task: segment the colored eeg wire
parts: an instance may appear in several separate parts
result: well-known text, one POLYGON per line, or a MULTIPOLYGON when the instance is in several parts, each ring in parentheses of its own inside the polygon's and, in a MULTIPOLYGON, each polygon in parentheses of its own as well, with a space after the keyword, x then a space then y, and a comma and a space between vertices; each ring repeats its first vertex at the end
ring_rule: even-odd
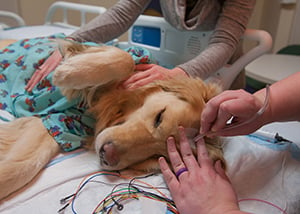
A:
MULTIPOLYGON (((139 197, 143 197, 154 200, 167 203, 168 209, 173 213, 177 213, 177 211, 175 207, 175 203, 172 200, 162 196, 149 192, 142 190, 141 190, 134 185, 132 183, 133 180, 137 180, 134 178, 128 183, 128 187, 117 190, 108 195, 103 201, 99 203, 97 207, 93 213, 105 213, 105 211, 109 211, 107 213, 111 212, 114 205, 117 205, 117 210, 122 210, 123 206, 120 202, 131 199, 138 199, 139 197), (109 202, 110 199, 110 203, 109 210, 107 210, 107 206, 105 206, 105 202, 109 202)), ((154 189, 159 192, 157 188, 154 189)))
POLYGON ((240 202, 249 201, 254 201, 259 202, 272 206, 274 208, 275 208, 284 214, 289 214, 286 212, 287 211, 283 209, 277 205, 265 200, 253 198, 244 198, 246 199, 242 199, 238 200, 239 204, 240 202))
MULTIPOLYGON (((126 187, 115 191, 107 196, 106 197, 106 198, 101 201, 95 209, 93 213, 109 213, 111 212, 114 205, 118 205, 117 206, 118 211, 123 209, 123 205, 119 204, 123 201, 130 199, 138 199, 139 197, 143 197, 161 202, 172 203, 172 208, 173 207, 175 206, 173 202, 169 199, 163 198, 160 196, 153 193, 144 191, 137 188, 133 186, 129 191, 126 187)), ((177 213, 176 209, 169 209, 172 213, 177 213)))
POLYGON ((121 175, 117 173, 105 171, 98 171, 100 172, 95 172, 85 176, 78 186, 74 194, 68 196, 62 199, 61 200, 61 204, 66 204, 57 212, 61 213, 64 209, 70 205, 73 213, 77 213, 75 209, 74 204, 76 197, 83 188, 87 184, 92 181, 92 179, 98 176, 105 175, 116 176, 125 179, 130 179, 130 183, 124 183, 116 184, 109 195, 104 198, 97 206, 94 210, 93 214, 100 213, 108 213, 112 211, 113 206, 117 205, 117 208, 121 210, 123 209, 123 205, 119 203, 124 200, 133 199, 137 199, 140 197, 144 197, 149 199, 156 200, 161 202, 165 202, 167 204, 167 208, 173 213, 178 213, 175 204, 172 199, 170 199, 163 193, 158 189, 161 187, 155 187, 139 179, 121 175), (137 186, 150 189, 155 190, 158 194, 139 189, 137 186), (127 188, 123 188, 118 190, 114 190, 121 185, 128 185, 127 188), (141 183, 142 184, 133 184, 134 181, 141 183))
MULTIPOLYGON (((93 213, 97 214, 98 213, 111 213, 113 206, 116 205, 118 210, 122 210, 124 205, 120 204, 123 201, 131 199, 137 199, 141 197, 142 197, 166 203, 169 210, 173 213, 178 213, 176 209, 175 204, 172 200, 164 196, 164 194, 159 195, 154 193, 139 189, 137 186, 142 186, 137 184, 133 185, 133 181, 137 181, 148 185, 151 189, 155 189, 157 192, 161 192, 156 188, 152 186, 135 178, 134 178, 129 181, 130 182, 126 184, 122 183, 115 186, 110 194, 98 204, 93 213), (122 186, 123 185, 129 185, 125 188, 123 188, 116 190, 115 190, 118 186, 122 186)), ((148 188, 144 186, 143 186, 141 187, 148 188)))
MULTIPOLYGON (((221 131, 225 131, 242 126, 247 124, 251 122, 264 113, 266 109, 269 104, 270 94, 270 86, 268 85, 266 85, 266 93, 263 105, 256 113, 255 115, 247 120, 240 123, 235 124, 231 124, 228 126, 222 129, 221 131)), ((208 131, 208 132, 201 134, 199 134, 192 139, 194 140, 192 141, 197 142, 202 138, 209 134, 213 134, 215 132, 211 131, 208 131)), ((230 121, 232 119, 231 117, 230 121)))
MULTIPOLYGON (((126 200, 137 199, 143 197, 153 200, 166 203, 169 211, 172 213, 178 214, 175 204, 173 200, 168 198, 158 189, 160 187, 153 187, 152 185, 138 179, 120 175, 120 174, 116 173, 103 171, 92 173, 86 176, 79 184, 75 193, 62 199, 62 203, 66 202, 68 199, 68 203, 64 207, 59 210, 59 213, 63 211, 67 206, 71 204, 73 213, 77 213, 74 207, 74 202, 78 193, 83 189, 85 185, 89 183, 92 179, 98 176, 105 175, 115 176, 126 179, 130 179, 130 183, 120 183, 115 185, 112 190, 111 193, 106 196, 95 208, 92 213, 95 214, 99 214, 112 213, 112 209, 116 204, 118 210, 122 210, 124 205, 120 203, 126 200), (153 189, 161 195, 159 195, 154 193, 139 189, 138 186, 141 187, 153 189), (116 188, 123 185, 129 185, 127 186, 116 190, 116 188), (133 184, 133 180, 142 184, 144 185, 133 184)), ((253 198, 246 198, 238 200, 238 202, 251 201, 255 201, 269 205, 278 210, 284 214, 288 213, 283 209, 278 206, 277 205, 265 200, 253 198)))

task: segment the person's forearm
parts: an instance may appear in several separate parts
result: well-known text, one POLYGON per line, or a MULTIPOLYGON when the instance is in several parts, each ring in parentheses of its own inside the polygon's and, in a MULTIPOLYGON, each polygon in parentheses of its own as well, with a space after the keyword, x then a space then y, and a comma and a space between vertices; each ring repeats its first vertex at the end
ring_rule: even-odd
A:
POLYGON ((205 50, 200 53, 200 55, 189 61, 185 63, 178 66, 189 74, 189 76, 195 77, 199 77, 205 79, 228 63, 235 52, 237 51, 240 44, 240 40, 245 31, 253 10, 255 4, 255 0, 228 0, 224 2, 223 8, 207 47, 205 50))
POLYGON ((69 36, 78 41, 82 42, 86 41, 90 41, 98 43, 103 43, 111 40, 125 33, 137 18, 143 11, 150 1, 151 0, 121 0, 109 9, 103 14, 98 16, 75 32, 69 36))
POLYGON ((232 48, 226 44, 214 44, 212 45, 211 45, 198 56, 195 58, 185 63, 178 66, 178 67, 187 72, 189 76, 194 77, 200 77, 201 79, 205 79, 207 78, 213 73, 218 70, 222 67, 227 63, 231 56, 227 53, 229 53, 233 52, 233 48, 232 48))
MULTIPOLYGON (((270 86, 270 93, 269 104, 267 109, 265 113, 263 114, 262 119, 266 125, 266 123, 280 121, 300 121, 300 100, 299 96, 300 86, 300 71, 290 76, 285 79, 275 83, 270 86)), ((262 98, 265 97, 265 88, 253 94, 260 99, 264 99, 262 98)))

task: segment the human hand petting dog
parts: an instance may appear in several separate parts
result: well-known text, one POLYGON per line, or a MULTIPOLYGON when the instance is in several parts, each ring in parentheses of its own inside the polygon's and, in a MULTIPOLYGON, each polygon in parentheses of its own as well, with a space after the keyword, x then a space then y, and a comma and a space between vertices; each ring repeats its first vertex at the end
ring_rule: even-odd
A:
POLYGON ((31 92, 34 87, 51 72, 59 65, 62 60, 62 55, 59 50, 60 49, 56 49, 48 58, 40 67, 35 73, 32 77, 28 82, 25 88, 28 92, 31 92))
POLYGON ((171 193, 173 199, 179 212, 182 214, 199 214, 203 213, 208 214, 238 214, 246 213, 239 210, 237 198, 232 186, 221 165, 220 161, 217 161, 214 165, 212 160, 209 157, 203 138, 197 142, 197 154, 198 158, 196 159, 192 152, 190 145, 184 131, 184 127, 179 127, 180 139, 180 153, 177 151, 173 137, 169 137, 167 140, 168 153, 175 175, 170 168, 164 157, 159 158, 159 162, 163 175, 171 193))
POLYGON ((142 86, 152 82, 156 80, 161 80, 180 75, 184 76, 188 76, 186 72, 181 69, 177 67, 172 69, 168 69, 158 65, 154 64, 139 64, 135 66, 136 73, 131 76, 126 80, 123 82, 122 86, 126 89, 134 89, 142 86))

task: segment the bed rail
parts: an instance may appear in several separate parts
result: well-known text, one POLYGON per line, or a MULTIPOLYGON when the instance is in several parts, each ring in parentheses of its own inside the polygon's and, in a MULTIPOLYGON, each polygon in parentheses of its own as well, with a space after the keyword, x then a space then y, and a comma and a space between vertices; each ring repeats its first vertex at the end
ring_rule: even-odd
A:
POLYGON ((264 54, 270 51, 272 47, 272 39, 271 35, 267 32, 263 30, 251 29, 246 29, 243 39, 257 42, 256 46, 251 49, 247 52, 245 53, 237 60, 231 65, 224 66, 224 67, 219 70, 213 75, 206 80, 208 81, 212 81, 217 82, 222 85, 223 89, 229 89, 234 80, 237 76, 245 67, 246 66, 255 59, 264 54))
MULTIPOLYGON (((9 20, 13 20, 17 26, 25 26, 25 22, 22 17, 21 17, 15 13, 7 11, 0 10, 0 17, 5 18, 9 20)), ((3 29, 10 27, 9 24, 5 23, 4 21, 0 21, 0 30, 3 29)))
POLYGON ((59 26, 73 28, 78 28, 78 26, 75 26, 69 23, 68 16, 68 12, 71 10, 80 12, 81 16, 81 21, 80 26, 82 26, 87 23, 86 16, 88 13, 95 14, 101 14, 105 12, 106 8, 99 6, 86 5, 84 4, 66 2, 62 1, 58 1, 58 2, 53 3, 48 10, 47 14, 45 18, 45 24, 50 25, 54 24, 59 26), (64 10, 63 11, 63 15, 62 20, 63 21, 57 22, 54 21, 54 17, 55 13, 60 9, 64 10))
POLYGON ((73 3, 61 1, 57 1, 50 6, 45 17, 45 22, 41 25, 34 25, 30 26, 26 25, 23 19, 18 15, 14 13, 5 11, 0 12, 0 16, 3 16, 7 18, 12 18, 16 20, 19 24, 19 26, 10 26, 7 24, 0 22, 0 40, 7 39, 15 39, 17 40, 27 38, 31 38, 51 35, 59 33, 63 33, 68 36, 87 22, 87 15, 91 15, 96 16, 105 12, 106 8, 99 6, 94 6, 85 4, 73 3), (72 14, 79 16, 79 20, 78 24, 71 23, 68 16, 70 12, 75 12, 72 14), (2 23, 2 30, 1 28, 2 23))
MULTIPOLYGON (((61 1, 57 1, 50 6, 47 12, 44 25, 52 25, 69 28, 77 29, 87 23, 87 14, 96 14, 96 15, 104 13, 107 9, 101 6, 97 6, 75 3, 61 1), (68 13, 71 11, 75 11, 80 13, 80 25, 75 25, 70 23, 68 19, 68 13), (63 14, 62 15, 62 20, 58 21, 55 21, 55 17, 56 13, 60 10, 62 10, 63 14)), ((15 23, 16 21, 17 26, 15 27, 21 27, 26 25, 24 19, 17 14, 12 12, 0 10, 0 17, 4 17, 5 18, 14 20, 15 23)), ((2 29, 13 27, 8 24, 0 21, 0 26, 2 26, 1 30, 2 29)))

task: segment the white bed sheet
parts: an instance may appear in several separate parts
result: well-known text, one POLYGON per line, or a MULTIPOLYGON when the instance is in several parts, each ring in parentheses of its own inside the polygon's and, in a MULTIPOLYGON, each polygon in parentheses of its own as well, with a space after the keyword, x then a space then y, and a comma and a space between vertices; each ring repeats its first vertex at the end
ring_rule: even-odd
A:
POLYGON ((68 35, 72 34, 75 30, 76 29, 51 25, 41 25, 39 26, 30 26, 13 28, 9 30, 5 31, 7 30, 0 31, 0 40, 8 39, 12 39, 19 40, 26 38, 36 38, 38 34, 39 38, 40 37, 52 35, 60 33, 63 33, 68 36, 68 35))
MULTIPOLYGON (((240 202, 240 206, 242 210, 257 214, 273 213, 272 214, 282 213, 295 214, 300 213, 300 152, 299 147, 300 143, 299 128, 298 123, 285 123, 279 124, 275 123, 265 127, 263 129, 279 130, 284 131, 285 129, 289 132, 296 130, 293 136, 284 136, 289 139, 294 140, 294 143, 273 144, 250 136, 241 136, 224 138, 224 144, 225 158, 228 164, 228 174, 237 192, 240 202)), ((35 180, 19 191, 0 203, 0 213, 4 214, 19 213, 57 213, 58 210, 64 206, 59 203, 61 199, 75 192, 77 187, 85 176, 99 170, 98 159, 94 153, 83 150, 78 150, 72 153, 61 154, 54 159, 39 175, 35 180)), ((74 202, 74 210, 78 213, 91 213, 102 199, 111 192, 116 183, 125 183, 130 181, 115 177, 111 180, 104 176, 99 176, 95 179, 97 182, 91 182, 86 185, 74 202), (110 182, 112 184, 104 184, 98 182, 110 182)), ((113 213, 167 213, 166 204, 148 199, 142 199, 138 200, 130 200, 125 202, 123 211, 118 211, 115 209, 113 213)), ((161 174, 148 177, 141 180, 156 187, 166 187, 161 174)), ((69 205, 64 211, 64 213, 74 213, 69 205)), ((162 191, 169 197, 169 193, 165 188, 162 191)))

